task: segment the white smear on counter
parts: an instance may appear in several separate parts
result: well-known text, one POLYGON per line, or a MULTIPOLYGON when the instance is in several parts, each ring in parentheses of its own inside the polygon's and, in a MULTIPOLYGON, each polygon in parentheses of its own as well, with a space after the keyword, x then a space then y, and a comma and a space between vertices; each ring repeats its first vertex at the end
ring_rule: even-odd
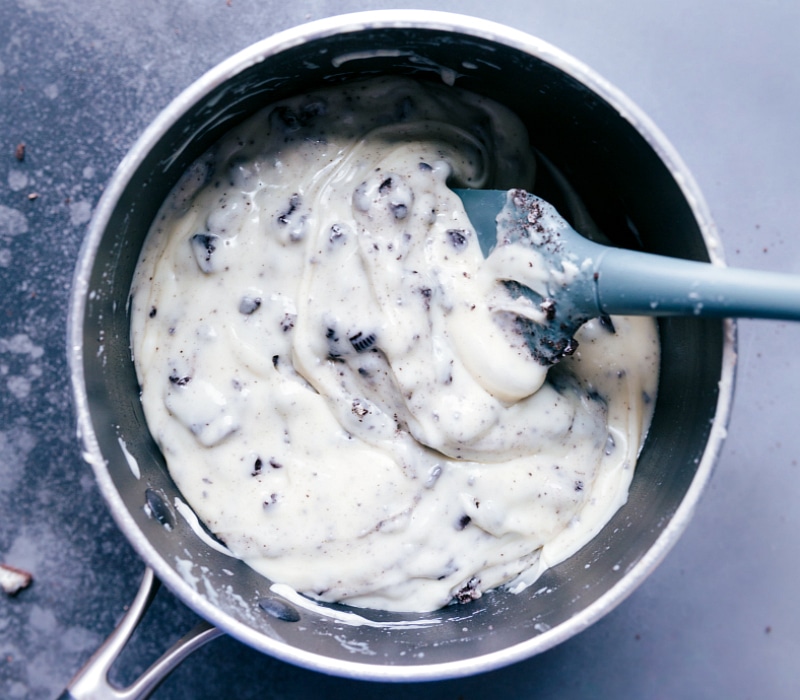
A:
POLYGON ((9 171, 8 178, 8 185, 11 190, 16 192, 21 190, 28 185, 28 177, 26 173, 20 170, 13 169, 9 171))
POLYGON ((0 237, 10 237, 26 233, 28 230, 28 223, 27 219, 23 213, 10 207, 0 204, 0 237))
POLYGON ((84 224, 90 220, 92 215, 92 207, 91 203, 85 200, 81 200, 70 204, 69 208, 70 212, 70 220, 73 226, 78 226, 84 224))
POLYGON ((11 376, 7 381, 7 387, 10 393, 18 399, 24 399, 28 397, 30 393, 31 387, 30 381, 24 377, 20 376, 11 376))
POLYGON ((9 338, 0 338, 0 352, 6 352, 14 354, 27 354, 33 359, 37 359, 43 356, 44 352, 44 348, 33 343, 27 334, 21 333, 9 338))

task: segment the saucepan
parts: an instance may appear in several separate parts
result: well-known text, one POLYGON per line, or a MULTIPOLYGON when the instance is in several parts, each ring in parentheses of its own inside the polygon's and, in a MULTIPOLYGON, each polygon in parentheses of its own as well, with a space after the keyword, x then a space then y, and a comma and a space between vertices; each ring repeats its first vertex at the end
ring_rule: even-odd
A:
POLYGON ((225 132, 268 103, 324 84, 382 74, 400 74, 462 87, 497 100, 515 111, 527 126, 532 144, 566 177, 599 228, 619 244, 674 257, 723 264, 720 242, 695 180, 662 134, 633 103, 588 67, 538 38, 483 20, 438 12, 378 11, 329 18, 286 31, 251 46, 211 70, 173 101, 142 135, 120 165, 98 205, 79 256, 69 310, 68 354, 80 433, 86 456, 114 519, 148 567, 138 598, 118 630, 67 688, 72 697, 85 697, 101 688, 120 697, 145 696, 180 657, 222 632, 272 657, 325 673, 378 681, 419 681, 459 677, 501 667, 545 651, 585 629, 619 604, 651 573, 683 532, 708 481, 723 440, 732 399, 735 361, 735 324, 728 319, 666 318, 658 321, 662 350, 659 391, 654 416, 626 503, 594 540, 521 593, 493 591, 474 601, 425 614, 401 614, 318 604, 287 593, 224 552, 185 505, 147 428, 141 408, 129 341, 128 295, 134 268, 145 236, 165 196, 187 168, 225 132), (207 622, 180 642, 131 690, 112 689, 104 674, 152 596, 157 580, 207 622))

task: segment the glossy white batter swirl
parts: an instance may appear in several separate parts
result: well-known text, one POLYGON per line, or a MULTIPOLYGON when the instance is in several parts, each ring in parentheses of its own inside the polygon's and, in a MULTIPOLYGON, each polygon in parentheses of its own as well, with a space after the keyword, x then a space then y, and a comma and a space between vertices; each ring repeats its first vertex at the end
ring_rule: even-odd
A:
POLYGON ((614 318, 614 332, 594 321, 579 331, 580 350, 548 373, 532 359, 513 322, 514 314, 531 315, 523 300, 511 298, 497 278, 505 266, 537 263, 531 249, 497 251, 484 261, 473 229, 450 186, 535 189, 535 169, 524 126, 500 105, 455 89, 397 77, 329 88, 269 106, 230 133, 192 168, 166 201, 143 249, 132 289, 132 343, 146 417, 177 485, 200 518, 231 550, 264 575, 317 599, 392 610, 428 611, 455 600, 466 601, 521 575, 529 583, 540 570, 563 559, 591 538, 624 502, 656 391, 659 351, 655 324, 649 319, 614 318))

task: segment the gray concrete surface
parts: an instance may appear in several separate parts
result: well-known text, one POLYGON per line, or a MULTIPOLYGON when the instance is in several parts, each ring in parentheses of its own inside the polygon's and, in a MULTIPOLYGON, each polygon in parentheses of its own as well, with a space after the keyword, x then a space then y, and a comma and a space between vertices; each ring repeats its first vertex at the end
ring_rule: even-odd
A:
MULTIPOLYGON (((85 229, 106 181, 137 135, 171 98, 218 61, 264 36, 307 20, 360 9, 420 7, 461 12, 509 24, 544 38, 592 66, 638 103, 669 137, 694 173, 717 221, 731 265, 800 273, 800 4, 788 0, 664 1, 527 0, 438 2, 276 2, 269 0, 199 0, 179 3, 162 0, 3 0, 0 11, 0 561, 33 571, 35 584, 12 598, 0 595, 0 698, 53 698, 114 626, 135 592, 143 566, 112 521, 80 453, 71 407, 64 349, 66 307, 72 270, 85 229), (25 160, 15 157, 16 145, 25 142, 25 160)), ((799 325, 775 322, 741 322, 738 387, 728 440, 711 484, 687 533, 659 569, 627 601, 589 630, 545 654, 509 668, 468 679, 408 686, 385 686, 322 676, 269 659, 228 638, 218 639, 187 660, 156 693, 156 698, 401 698, 413 693, 416 698, 800 698, 800 512, 799 325)), ((196 620, 193 614, 163 590, 115 671, 116 679, 129 681, 196 620)))

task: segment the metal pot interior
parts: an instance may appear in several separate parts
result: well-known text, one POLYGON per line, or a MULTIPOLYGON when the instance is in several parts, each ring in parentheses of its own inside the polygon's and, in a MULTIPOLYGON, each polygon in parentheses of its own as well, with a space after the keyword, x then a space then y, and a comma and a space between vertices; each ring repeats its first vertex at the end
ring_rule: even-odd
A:
MULTIPOLYGON (((720 396, 720 382, 732 382, 732 327, 729 322, 679 318, 660 321, 663 360, 656 411, 627 502, 595 540, 522 593, 490 592, 477 601, 423 616, 350 610, 371 621, 396 623, 355 625, 287 602, 270 591, 270 582, 204 542, 174 505, 180 496, 146 427, 130 353, 127 302, 132 275, 143 240, 164 198, 186 167, 228 129, 267 103, 315 85, 385 73, 401 73, 435 81, 455 77, 455 84, 501 101, 520 115, 529 128, 531 142, 569 178, 602 230, 616 242, 667 255, 707 261, 712 241, 701 207, 673 172, 681 165, 665 161, 662 138, 630 117, 639 113, 579 65, 539 41, 490 25, 437 15, 386 13, 383 21, 334 21, 252 47, 200 80, 161 115, 122 164, 98 208, 82 253, 71 310, 71 359, 80 427, 102 490, 117 521, 145 561, 177 596, 206 618, 249 645, 290 662, 334 674, 384 680, 444 678, 483 671, 538 653, 571 636, 612 608, 643 580, 679 536, 710 472, 720 442, 713 428, 726 421, 729 391, 720 396)), ((320 606, 320 610, 346 611, 340 606, 320 606)))

